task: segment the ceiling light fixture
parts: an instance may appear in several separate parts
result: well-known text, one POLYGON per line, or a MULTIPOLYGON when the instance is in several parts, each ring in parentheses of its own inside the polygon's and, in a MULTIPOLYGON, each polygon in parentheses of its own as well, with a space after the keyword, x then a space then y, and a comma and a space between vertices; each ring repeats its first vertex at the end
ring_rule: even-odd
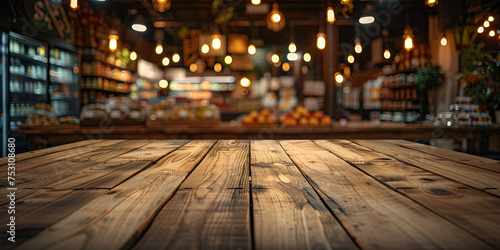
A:
POLYGON ((260 5, 261 1, 262 0, 251 0, 251 3, 254 5, 260 5))
POLYGON ((317 48, 321 50, 325 49, 326 45, 326 41, 325 34, 321 32, 317 34, 317 48))
POLYGON ((384 58, 386 59, 390 59, 391 57, 391 53, 387 48, 384 52, 384 58))
POLYGON ((290 69, 290 64, 286 62, 284 63, 283 63, 282 67, 283 71, 288 72, 290 69))
POLYGON ((355 62, 355 57, 351 54, 347 57, 347 61, 351 64, 355 62))
POLYGON ((172 57, 172 61, 175 63, 179 62, 180 60, 180 55, 177 53, 175 53, 172 57))
POLYGON ((201 48, 201 52, 205 54, 209 52, 210 48, 208 45, 209 44, 204 43, 206 44, 203 44, 201 48))
POLYGON ((157 44, 157 45, 155 49, 156 54, 162 54, 163 52, 163 47, 161 43, 157 44))
POLYGON ((334 9, 332 7, 328 7, 327 10, 327 22, 331 24, 332 24, 336 21, 334 9))
POLYGON ((485 21, 483 25, 486 29, 487 28, 490 26, 490 22, 489 21, 485 21))
POLYGON ((443 36, 440 42, 442 46, 446 46, 448 42, 446 37, 444 36, 443 36))
POLYGON ((287 59, 290 61, 297 61, 299 57, 297 53, 288 53, 287 55, 287 59))
POLYGON ((134 31, 141 32, 145 32, 147 29, 146 23, 143 16, 141 15, 137 15, 134 20, 133 24, 131 26, 134 31))
POLYGON ((250 55, 254 55, 256 53, 256 49, 255 45, 251 44, 249 45, 247 50, 250 55))
POLYGON ((162 64, 165 66, 168 66, 170 63, 170 61, 168 57, 164 57, 162 60, 162 64))
POLYGON ((152 0, 152 2, 153 8, 157 11, 162 13, 170 9, 171 5, 171 0, 152 0))
POLYGON ((280 59, 278 55, 277 54, 273 54, 271 58, 271 61, 276 64, 279 63, 280 59))
POLYGON ((430 7, 433 7, 437 5, 438 4, 438 0, 426 0, 425 2, 425 6, 426 5, 430 7))
POLYGON ((480 26, 477 31, 479 33, 483 33, 484 31, 484 27, 480 26))
POLYGON ((376 19, 372 16, 364 16, 359 19, 360 24, 370 24, 374 22, 375 20, 376 19))
POLYGON ((289 52, 294 53, 295 53, 297 49, 295 43, 291 42, 288 47, 289 52))
POLYGON ((71 0, 70 3, 70 8, 72 8, 72 10, 75 10, 79 8, 78 4, 78 0, 71 0))
POLYGON ((113 53, 117 48, 117 42, 119 38, 118 33, 116 29, 112 29, 110 30, 109 41, 109 48, 113 53))
POLYGON ((362 53, 362 49, 361 42, 360 38, 356 38, 355 41, 355 52, 359 54, 362 53))
POLYGON ((251 82, 247 77, 243 76, 240 80, 240 83, 242 87, 249 87, 251 83, 251 82))
POLYGON ((135 61, 137 58, 137 53, 134 51, 133 50, 130 54, 130 60, 135 61))
POLYGON ((229 65, 230 64, 232 63, 232 57, 229 55, 228 55, 224 58, 224 62, 229 65))
POLYGON ((303 60, 306 62, 310 62, 311 60, 311 55, 309 53, 305 53, 303 56, 303 60))
POLYGON ((280 31, 285 27, 286 23, 286 21, 284 15, 279 11, 279 7, 278 4, 274 4, 272 9, 267 16, 266 21, 267 28, 275 32, 279 32, 280 31))
POLYGON ((489 16, 488 19, 489 22, 493 22, 494 21, 494 17, 493 16, 489 16))

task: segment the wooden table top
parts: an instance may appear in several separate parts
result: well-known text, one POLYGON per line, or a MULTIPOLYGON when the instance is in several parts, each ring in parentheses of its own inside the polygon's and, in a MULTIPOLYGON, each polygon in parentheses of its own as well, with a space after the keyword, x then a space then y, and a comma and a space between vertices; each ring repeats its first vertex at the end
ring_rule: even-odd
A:
POLYGON ((2 248, 37 249, 307 249, 430 249, 443 248, 464 249, 495 248, 500 246, 500 162, 484 158, 399 140, 198 140, 88 140, 16 155, 15 190, 8 190, 7 173, 8 158, 1 158, 1 242, 2 248), (8 242, 7 225, 10 216, 15 216, 15 243, 8 242), (15 192, 15 215, 8 215, 10 192, 15 192))

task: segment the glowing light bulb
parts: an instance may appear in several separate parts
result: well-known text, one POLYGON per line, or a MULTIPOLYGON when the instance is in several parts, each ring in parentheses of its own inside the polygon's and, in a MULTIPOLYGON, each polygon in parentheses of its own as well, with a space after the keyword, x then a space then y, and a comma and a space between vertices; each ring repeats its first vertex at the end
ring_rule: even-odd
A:
POLYGON ((287 72, 290 70, 290 66, 289 63, 285 62, 286 63, 283 63, 282 67, 283 71, 287 72))
POLYGON ((109 48, 111 51, 115 51, 117 48, 117 40, 120 38, 116 35, 110 35, 109 38, 109 48))
POLYGON ((295 43, 291 42, 288 47, 289 51, 289 52, 293 53, 296 52, 297 49, 295 43))
POLYGON ((209 52, 210 48, 209 48, 208 44, 203 44, 201 48, 201 52, 205 54, 209 52))
POLYGON ((413 47, 413 39, 410 37, 409 37, 405 39, 404 44, 405 49, 408 51, 412 49, 413 49, 414 45, 413 47))
POLYGON ((180 55, 176 53, 176 55, 175 53, 172 57, 172 61, 175 63, 179 62, 180 60, 180 55))
POLYGON ((70 7, 74 10, 78 9, 79 5, 78 7, 78 0, 71 0, 70 3, 70 7))
POLYGON ((353 62, 354 64, 355 58, 352 54, 351 54, 347 57, 347 61, 352 64, 353 62))
POLYGON ((338 71, 335 75, 335 81, 340 84, 341 83, 344 81, 344 78, 338 71))
POLYGON ((489 22, 493 22, 494 21, 494 17, 493 16, 489 16, 488 19, 489 22))
POLYGON ((384 58, 386 59, 390 59, 391 55, 390 51, 387 49, 384 51, 384 58))
POLYGON ((251 81, 246 77, 242 77, 240 80, 240 85, 243 87, 249 87, 251 83, 251 81))
POLYGON ((191 63, 193 64, 190 64, 189 68, 191 72, 196 72, 197 70, 197 65, 195 63, 191 63))
POLYGON ((483 33, 484 31, 484 26, 483 28, 482 26, 478 28, 477 32, 479 33, 483 33))
POLYGON ((261 2, 261 0, 253 0, 250 2, 254 5, 259 5, 261 2))
POLYGON ((160 80, 159 83, 160 88, 164 89, 167 88, 169 83, 167 82, 169 81, 162 79, 164 80, 160 80))
POLYGON ((281 18, 279 14, 276 13, 272 15, 272 21, 276 23, 280 22, 281 18))
POLYGON ((332 7, 328 7, 327 10, 327 21, 331 24, 333 24, 335 21, 336 20, 335 15, 334 9, 332 7))
POLYGON ((222 69, 222 65, 220 63, 216 63, 214 66, 214 71, 216 72, 220 72, 222 69))
POLYGON ((162 54, 163 50, 163 46, 160 44, 158 44, 155 49, 156 54, 162 54))
POLYGON ((311 55, 309 53, 305 53, 303 56, 303 60, 306 62, 310 62, 311 60, 311 55))
POLYGON ((279 56, 277 54, 273 54, 271 58, 271 61, 274 63, 278 63, 279 61, 279 56))
POLYGON ((248 47, 248 53, 252 55, 256 53, 256 47, 252 44, 251 43, 248 47))
POLYGON ((134 51, 133 50, 130 54, 130 60, 135 61, 137 58, 137 53, 134 51))
POLYGON ((446 46, 448 42, 447 43, 447 38, 443 36, 441 40, 441 44, 442 46, 446 46))
POLYGON ((362 47, 360 43, 356 43, 355 48, 355 52, 359 54, 362 53, 362 47))
POLYGON ((230 64, 232 63, 232 57, 229 55, 228 55, 224 58, 224 62, 229 65, 230 64))
POLYGON ((216 49, 214 50, 219 50, 221 47, 221 36, 217 34, 213 34, 215 35, 212 35, 212 48, 216 49))
POLYGON ((323 33, 318 33, 317 36, 317 48, 321 50, 322 50, 326 47, 326 43, 325 34, 323 33))
POLYGON ((495 31, 493 30, 492 29, 489 33, 490 38, 491 37, 495 36, 495 31))

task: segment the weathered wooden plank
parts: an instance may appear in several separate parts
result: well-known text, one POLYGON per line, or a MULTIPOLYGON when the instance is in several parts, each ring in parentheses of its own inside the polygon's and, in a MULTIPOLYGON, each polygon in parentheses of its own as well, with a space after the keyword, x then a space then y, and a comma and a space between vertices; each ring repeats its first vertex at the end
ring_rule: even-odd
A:
POLYGON ((500 246, 500 199, 491 195, 437 175, 403 163, 398 161, 389 161, 379 162, 375 161, 362 163, 358 163, 347 159, 352 154, 363 154, 367 151, 372 151, 356 144, 346 141, 342 141, 343 145, 343 149, 330 146, 339 143, 339 141, 330 142, 324 141, 316 141, 317 144, 354 165, 361 170, 388 186, 409 197, 415 201, 433 211, 493 246, 500 246))
MULTIPOLYGON (((143 141, 131 141, 127 143, 118 143, 122 146, 127 148, 123 149, 118 146, 114 146, 113 149, 100 149, 92 151, 82 155, 54 162, 50 162, 50 158, 46 159, 40 159, 40 162, 46 165, 38 167, 36 172, 28 171, 28 173, 16 174, 16 183, 15 187, 19 190, 16 191, 16 199, 19 199, 38 190, 38 189, 45 188, 49 185, 55 182, 71 176, 82 170, 90 168, 118 156, 128 152, 136 148, 144 145, 148 143, 143 141)), ((0 197, 6 197, 9 191, 6 189, 0 189, 0 197)), ((7 199, 2 199, 0 205, 6 203, 7 199)))
POLYGON ((448 159, 449 160, 476 167, 481 168, 500 173, 500 161, 495 160, 473 155, 455 151, 440 148, 422 144, 412 142, 403 140, 383 140, 396 145, 414 150, 448 159))
POLYGON ((249 176, 248 155, 249 141, 219 141, 198 166, 183 183, 177 192, 159 213, 148 230, 133 249, 251 249, 249 176))
POLYGON ((256 140, 251 142, 251 164, 254 232, 255 249, 357 249, 357 247, 338 221, 334 217, 302 174, 284 151, 278 141, 268 141, 256 140))
MULTIPOLYGON (((105 140, 83 140, 78 142, 67 144, 52 147, 44 149, 31 151, 19 154, 16 154, 16 162, 45 155, 54 153, 56 152, 69 150, 75 148, 83 147, 85 146, 89 146, 96 143, 104 141, 105 140)), ((3 165, 8 163, 8 158, 6 157, 2 157, 4 158, 0 158, 0 165, 3 165)), ((117 140, 108 140, 111 141, 117 142, 117 140)))
POLYGON ((378 152, 386 154, 398 160, 418 167, 428 171, 445 177, 462 183, 498 196, 500 196, 500 174, 495 172, 451 161, 444 158, 398 146, 387 142, 381 141, 354 140, 355 143, 378 152))
POLYGON ((154 162, 178 148, 188 141, 154 141, 127 153, 120 155, 116 158, 101 162, 92 167, 76 171, 72 175, 44 187, 61 190, 65 189, 100 188, 106 188, 110 189, 122 182, 134 174, 149 166, 154 162))
POLYGON ((87 204, 62 220, 46 229, 35 237, 22 244, 18 249, 43 249, 47 248, 60 249, 120 249, 128 247, 142 232, 152 220, 156 214, 172 195, 187 175, 185 171, 192 169, 197 165, 213 145, 214 141, 204 141, 200 142, 191 142, 170 154, 153 166, 143 171, 87 204), (168 163, 183 167, 184 171, 178 172, 172 170, 168 163), (185 146, 190 149, 182 150, 185 146))
MULTIPOLYGON (((6 223, 1 226, 2 249, 12 249, 39 233, 44 229, 72 213, 108 190, 103 189, 97 190, 76 190, 54 191, 43 189, 37 191, 23 199, 23 201, 16 204, 16 222, 17 228, 15 238, 16 242, 12 243, 6 240, 6 234, 7 230, 6 223)), ((5 205, 0 208, 0 213, 7 215, 9 205, 5 205)))
MULTIPOLYGON (((70 144, 64 145, 69 149, 65 150, 61 150, 51 153, 45 149, 39 151, 43 155, 38 155, 37 151, 31 151, 34 152, 20 159, 19 160, 17 154, 15 163, 16 169, 16 174, 20 174, 26 171, 36 172, 38 167, 43 167, 50 163, 57 161, 70 159, 89 152, 101 149, 108 146, 112 141, 112 144, 117 144, 121 142, 117 140, 109 141, 101 140, 99 141, 95 141, 91 144, 84 145, 76 147, 70 144)), ((7 164, 0 166, 0 175, 7 175, 7 164)), ((6 180, 0 180, 0 185, 6 185, 6 180)), ((86 141, 82 141, 82 143, 78 142, 75 144, 79 145, 86 141)), ((29 152, 24 154, 31 153, 29 152)))
POLYGON ((383 249, 424 248, 489 248, 486 244, 460 228, 404 196, 385 186, 376 180, 353 167, 333 154, 310 141, 279 141, 287 153, 313 186, 349 233, 355 240, 361 248, 383 249))

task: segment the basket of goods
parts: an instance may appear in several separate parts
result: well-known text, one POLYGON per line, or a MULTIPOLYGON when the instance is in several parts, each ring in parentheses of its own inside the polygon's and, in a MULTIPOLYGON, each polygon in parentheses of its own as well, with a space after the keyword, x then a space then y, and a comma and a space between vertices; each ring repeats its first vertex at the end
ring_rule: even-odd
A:
POLYGON ((278 125, 276 115, 272 114, 268 109, 262 109, 260 112, 256 111, 252 111, 247 115, 243 116, 241 122, 243 127, 263 127, 276 126, 278 125))
POLYGON ((290 113, 284 114, 280 116, 280 121, 282 125, 290 127, 302 126, 303 127, 319 127, 317 126, 327 127, 332 126, 332 120, 330 116, 326 115, 321 111, 309 112, 306 107, 300 106, 295 107, 290 113))

